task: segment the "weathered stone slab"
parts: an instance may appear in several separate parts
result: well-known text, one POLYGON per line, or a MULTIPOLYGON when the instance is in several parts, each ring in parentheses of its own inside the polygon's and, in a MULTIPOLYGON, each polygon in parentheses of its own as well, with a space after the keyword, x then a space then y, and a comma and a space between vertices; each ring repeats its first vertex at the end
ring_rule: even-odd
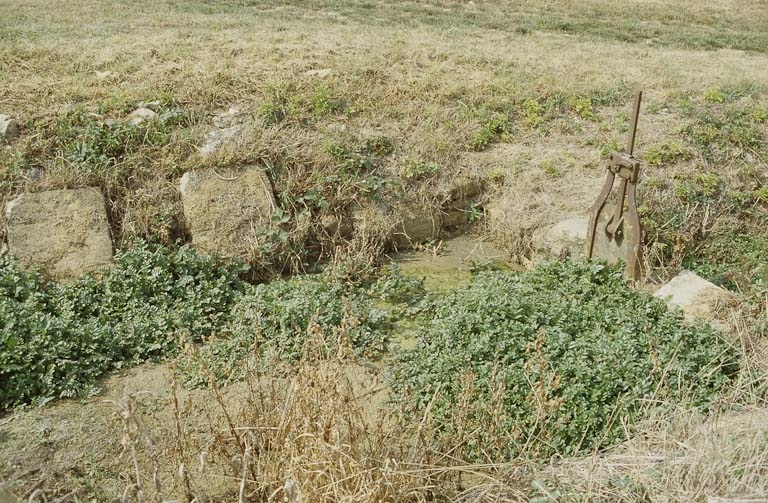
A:
MULTIPOLYGON (((547 230, 534 235, 534 248, 553 256, 569 255, 575 257, 584 256, 589 222, 589 216, 579 216, 563 219, 547 230)), ((600 230, 605 228, 605 222, 598 224, 593 253, 593 257, 606 259, 610 264, 627 258, 627 238, 618 245, 608 240, 600 230)))
POLYGON ((416 244, 424 243, 438 238, 442 227, 442 217, 440 213, 428 207, 424 207, 417 204, 411 204, 399 208, 399 212, 400 218, 392 233, 391 240, 396 247, 401 249, 411 247, 416 244))
POLYGON ((248 256, 260 243, 260 230, 270 224, 276 205, 270 182, 265 173, 257 167, 246 167, 218 173, 215 169, 188 172, 181 178, 180 187, 183 207, 188 226, 191 232, 193 245, 204 253, 216 253, 232 256, 248 256))
POLYGON ((36 266, 57 277, 70 278, 92 271, 110 262, 112 257, 112 245, 104 198, 100 191, 94 187, 72 190, 58 190, 21 195, 8 203, 6 209, 9 251, 24 264, 36 266))
POLYGON ((692 272, 687 270, 680 273, 654 293, 655 297, 665 300, 670 307, 680 308, 687 319, 698 318, 710 321, 716 319, 718 309, 733 302, 735 296, 730 292, 712 283, 692 272))

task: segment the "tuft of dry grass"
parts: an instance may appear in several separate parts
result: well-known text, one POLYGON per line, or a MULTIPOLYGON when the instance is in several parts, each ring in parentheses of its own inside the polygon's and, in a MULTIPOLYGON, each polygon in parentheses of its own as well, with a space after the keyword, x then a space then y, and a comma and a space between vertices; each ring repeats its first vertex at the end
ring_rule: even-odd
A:
POLYGON ((714 497, 733 499, 768 498, 768 476, 766 410, 764 406, 724 412, 707 418, 688 410, 675 410, 651 420, 642 429, 644 433, 609 453, 597 455, 588 458, 556 461, 534 475, 539 493, 559 496, 541 501, 595 501, 636 503, 645 502, 705 502, 714 497))
MULTIPOLYGON (((195 399, 198 404, 206 404, 206 433, 201 435, 200 424, 190 421, 195 406, 174 387, 174 427, 159 435, 170 449, 159 468, 151 435, 131 398, 121 408, 133 475, 125 495, 138 498, 141 491, 158 500, 171 494, 183 501, 203 501, 223 498, 244 501, 330 502, 349 501, 404 502, 447 501, 457 494, 466 502, 471 492, 461 494, 461 477, 495 482, 492 468, 462 464, 456 457, 441 454, 434 443, 433 425, 427 420, 409 424, 390 403, 387 388, 379 380, 377 370, 352 362, 350 345, 341 343, 336 354, 327 355, 325 339, 332 336, 344 342, 346 334, 343 326, 329 334, 322 333, 317 326, 311 326, 303 357, 297 365, 287 371, 276 365, 267 369, 250 369, 244 382, 229 390, 220 389, 213 378, 203 400, 195 399), (139 462, 136 445, 146 441, 144 462, 139 462), (172 486, 174 490, 162 493, 160 488, 172 486), (161 471, 167 477, 161 486, 161 471)), ((484 501, 481 490, 476 490, 474 501, 484 501)))

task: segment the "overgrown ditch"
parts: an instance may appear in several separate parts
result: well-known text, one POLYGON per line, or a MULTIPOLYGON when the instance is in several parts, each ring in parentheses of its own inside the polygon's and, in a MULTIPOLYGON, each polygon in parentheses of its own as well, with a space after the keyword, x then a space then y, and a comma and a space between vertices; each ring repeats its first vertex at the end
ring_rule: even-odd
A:
POLYGON ((424 288, 424 277, 407 276, 395 264, 360 282, 343 281, 331 271, 254 285, 242 279, 247 268, 241 263, 201 256, 188 247, 174 248, 138 243, 117 256, 115 266, 98 277, 85 277, 71 284, 48 283, 34 273, 21 271, 6 255, 0 265, 2 344, 0 348, 0 399, 3 408, 94 393, 97 380, 107 372, 148 360, 174 359, 186 386, 226 385, 244 378, 249 369, 282 370, 287 377, 309 347, 329 358, 350 348, 350 358, 379 363, 393 392, 392 407, 416 418, 429 414, 439 426, 437 440, 463 459, 489 461, 509 459, 524 452, 538 456, 572 455, 617 443, 656 404, 674 403, 709 408, 738 372, 738 351, 705 324, 689 325, 658 300, 630 288, 617 267, 573 261, 547 263, 529 272, 513 272, 493 261, 468 263, 460 279, 447 278, 455 286, 433 294, 424 288), (407 326, 416 343, 399 344, 397 331, 407 326))

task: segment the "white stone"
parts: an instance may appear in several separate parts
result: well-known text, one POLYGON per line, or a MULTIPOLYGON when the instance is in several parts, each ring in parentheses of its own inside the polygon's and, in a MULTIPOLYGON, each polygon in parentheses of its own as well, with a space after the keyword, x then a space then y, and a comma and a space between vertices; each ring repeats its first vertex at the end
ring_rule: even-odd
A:
POLYGON ((0 140, 4 139, 9 140, 15 139, 19 134, 17 122, 14 119, 7 115, 0 115, 0 140))
POLYGON ((218 150, 227 142, 234 139, 242 132, 243 128, 241 125, 236 125, 228 128, 210 131, 204 138, 202 145, 198 149, 201 155, 210 155, 218 150))
POLYGON ((696 318, 711 320, 715 317, 718 308, 733 301, 734 297, 732 293, 702 278, 693 272, 685 270, 680 273, 654 293, 655 297, 665 300, 670 308, 680 308, 687 319, 696 318))
POLYGON ((129 115, 129 123, 135 125, 136 125, 155 119, 158 114, 152 110, 148 108, 138 108, 129 115))

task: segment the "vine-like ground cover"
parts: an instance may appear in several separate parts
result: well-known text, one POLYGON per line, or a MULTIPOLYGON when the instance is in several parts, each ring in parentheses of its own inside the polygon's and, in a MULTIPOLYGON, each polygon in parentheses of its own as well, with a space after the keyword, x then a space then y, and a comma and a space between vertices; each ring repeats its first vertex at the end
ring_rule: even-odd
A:
POLYGON ((188 385, 205 385, 213 375, 220 384, 242 378, 245 364, 281 361, 289 365, 298 358, 313 330, 321 332, 332 345, 344 338, 358 354, 375 357, 384 351, 393 320, 407 315, 423 320, 418 348, 400 353, 389 366, 396 399, 408 412, 423 415, 427 410, 446 442, 461 445, 468 458, 510 458, 526 449, 540 455, 571 454, 613 443, 651 406, 668 401, 707 405, 728 383, 737 370, 737 352, 706 324, 688 325, 660 301, 629 287, 617 269, 600 263, 556 262, 525 273, 491 271, 478 273, 469 285, 441 297, 426 297, 418 281, 402 277, 396 268, 387 269, 373 285, 352 286, 332 280, 330 275, 312 275, 253 286, 242 279, 243 265, 201 256, 188 247, 168 248, 140 243, 116 256, 115 265, 100 277, 85 277, 69 285, 46 282, 34 273, 22 271, 7 255, 0 259, 0 408, 92 393, 97 378, 109 371, 146 360, 177 355, 181 343, 192 342, 196 350, 183 353, 177 361, 188 385))
POLYGON ((116 255, 114 265, 100 276, 85 276, 70 284, 46 282, 39 274, 22 270, 9 255, 0 256, 0 410, 27 403, 38 403, 60 397, 86 396, 94 392, 96 379, 109 371, 153 359, 175 356, 183 343, 196 344, 210 337, 193 359, 185 353, 179 360, 188 385, 207 384, 210 371, 226 383, 242 376, 243 359, 251 354, 255 340, 265 342, 258 352, 290 361, 299 356, 310 322, 327 332, 350 320, 355 323, 345 331, 353 348, 371 354, 383 350, 386 313, 373 307, 364 290, 357 290, 318 274, 253 286, 241 277, 246 267, 238 262, 202 256, 189 247, 172 248, 137 242, 132 248, 116 255))
POLYGON ((510 459, 524 451, 542 455, 569 455, 612 444, 651 406, 670 401, 704 407, 727 385, 737 370, 738 352, 706 324, 685 325, 679 313, 670 312, 662 301, 630 288, 617 268, 598 263, 563 262, 546 264, 527 273, 491 272, 478 274, 470 285, 435 301, 416 348, 402 355, 393 370, 393 388, 402 395, 412 397, 412 413, 423 415, 427 410, 444 434, 448 445, 464 446, 468 457, 489 460, 510 459))

